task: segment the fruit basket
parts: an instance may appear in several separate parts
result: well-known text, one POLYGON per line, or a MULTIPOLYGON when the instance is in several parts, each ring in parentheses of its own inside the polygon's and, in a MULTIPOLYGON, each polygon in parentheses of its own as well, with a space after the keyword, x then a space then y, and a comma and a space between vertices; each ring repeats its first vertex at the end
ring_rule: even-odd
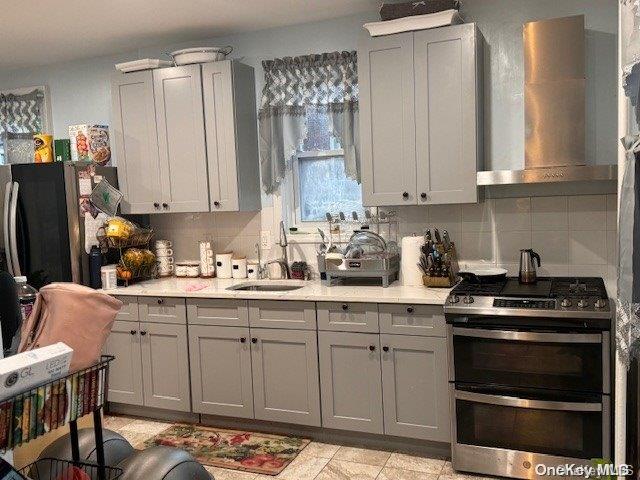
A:
POLYGON ((144 228, 138 227, 132 232, 128 238, 124 238, 109 236, 106 235, 105 227, 101 227, 97 232, 96 236, 100 244, 101 249, 106 250, 110 248, 119 249, 123 249, 135 247, 143 247, 149 244, 153 235, 153 230, 144 228))

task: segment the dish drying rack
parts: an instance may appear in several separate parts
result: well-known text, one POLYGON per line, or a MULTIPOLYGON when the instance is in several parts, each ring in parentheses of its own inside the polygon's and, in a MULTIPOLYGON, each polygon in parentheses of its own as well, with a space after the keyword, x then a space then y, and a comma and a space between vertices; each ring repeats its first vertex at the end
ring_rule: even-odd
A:
POLYGON ((102 356, 100 361, 89 367, 33 387, 26 391, 0 401, 0 451, 4 452, 22 445, 49 432, 68 424, 70 429, 70 438, 72 454, 72 461, 51 458, 41 459, 21 470, 22 474, 43 480, 63 478, 58 475, 74 467, 87 473, 95 473, 91 477, 100 480, 114 480, 122 474, 122 470, 105 465, 101 412, 106 404, 106 394, 108 387, 109 364, 116 357, 110 356, 102 356), (96 450, 96 463, 80 462, 77 419, 89 414, 93 415, 96 450), (50 471, 50 476, 38 474, 50 471))
MULTIPOLYGON (((369 209, 364 209, 364 219, 355 210, 348 215, 341 211, 336 214, 328 212, 325 215, 329 236, 330 243, 347 243, 353 231, 360 230, 365 230, 372 231, 383 237, 388 244, 398 244, 399 228, 399 223, 398 214, 395 210, 383 211, 379 209, 376 213, 372 213, 369 209)), ((323 240, 325 236, 321 233, 323 240)))

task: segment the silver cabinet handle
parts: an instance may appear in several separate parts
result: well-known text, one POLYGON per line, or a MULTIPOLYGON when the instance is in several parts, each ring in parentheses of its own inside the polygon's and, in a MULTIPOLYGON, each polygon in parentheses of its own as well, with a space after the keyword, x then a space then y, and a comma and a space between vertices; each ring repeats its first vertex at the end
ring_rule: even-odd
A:
POLYGON ((602 403, 596 403, 568 402, 557 401, 535 400, 500 395, 484 394, 480 393, 456 390, 454 394, 456 399, 480 403, 513 407, 531 409, 556 410, 590 412, 595 412, 602 411, 602 403))
POLYGON ((594 344, 598 344, 602 342, 602 334, 564 334, 556 333, 528 332, 497 330, 489 330, 483 329, 454 327, 453 332, 454 336, 507 340, 525 342, 567 343, 594 344))
POLYGON ((17 236, 17 207, 19 187, 19 183, 15 182, 13 184, 13 190, 11 195, 10 214, 10 224, 11 228, 10 235, 10 242, 13 271, 14 276, 22 276, 18 257, 17 236))
POLYGON ((13 182, 8 182, 5 186, 5 188, 3 218, 3 230, 5 253, 6 260, 8 271, 14 277, 11 254, 10 233, 10 204, 13 182))

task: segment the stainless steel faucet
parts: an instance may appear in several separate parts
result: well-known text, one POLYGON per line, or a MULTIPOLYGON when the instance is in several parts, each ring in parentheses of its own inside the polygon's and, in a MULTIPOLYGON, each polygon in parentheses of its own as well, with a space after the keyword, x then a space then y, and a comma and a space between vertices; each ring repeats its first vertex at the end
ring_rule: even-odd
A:
POLYGON ((289 279, 291 278, 291 274, 289 265, 287 248, 288 244, 284 223, 283 221, 280 221, 280 231, 279 244, 282 250, 282 261, 284 262, 284 266, 286 273, 286 278, 289 279))

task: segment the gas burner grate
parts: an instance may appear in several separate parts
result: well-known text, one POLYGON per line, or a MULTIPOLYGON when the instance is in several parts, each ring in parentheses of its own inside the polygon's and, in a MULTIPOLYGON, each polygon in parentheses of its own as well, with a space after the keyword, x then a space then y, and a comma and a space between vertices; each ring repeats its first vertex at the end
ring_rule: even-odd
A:
POLYGON ((598 277, 582 277, 578 278, 572 277, 553 278, 551 293, 551 297, 558 298, 564 297, 571 298, 581 298, 594 297, 606 299, 607 295, 603 279, 598 277))
POLYGON ((462 280, 452 291, 451 294, 461 295, 482 296, 498 296, 506 284, 506 280, 498 282, 486 283, 477 283, 466 280, 462 280))

